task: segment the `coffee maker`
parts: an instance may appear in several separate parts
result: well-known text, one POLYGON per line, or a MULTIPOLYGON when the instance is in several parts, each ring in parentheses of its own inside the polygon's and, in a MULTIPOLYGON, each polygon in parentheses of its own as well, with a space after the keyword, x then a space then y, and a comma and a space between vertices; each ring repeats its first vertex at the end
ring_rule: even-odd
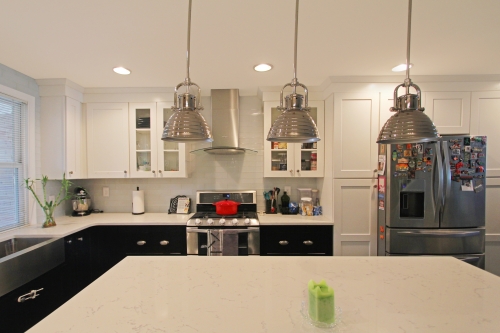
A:
POLYGON ((90 214, 91 212, 91 200, 89 195, 85 189, 81 187, 77 187, 76 189, 75 187, 74 195, 72 201, 72 210, 73 208, 72 216, 85 216, 90 214))

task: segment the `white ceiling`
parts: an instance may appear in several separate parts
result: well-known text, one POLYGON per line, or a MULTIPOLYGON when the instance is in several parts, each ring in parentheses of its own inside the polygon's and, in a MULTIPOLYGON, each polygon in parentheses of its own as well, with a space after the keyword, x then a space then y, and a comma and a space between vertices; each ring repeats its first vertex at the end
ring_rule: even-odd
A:
MULTIPOLYGON (((67 78, 84 87, 173 87, 185 79, 188 0, 0 0, 0 63, 36 79, 49 78, 67 78), (132 69, 132 74, 127 76, 116 75, 111 69, 117 65, 132 69)), ((191 79, 205 91, 215 88, 238 88, 246 94, 256 94, 258 86, 283 86, 293 78, 293 53, 295 0, 193 0, 191 40, 191 79), (271 63, 275 68, 265 73, 254 72, 252 66, 262 62, 271 63)), ((301 0, 299 14, 298 61, 297 76, 300 82, 310 87, 320 86, 330 76, 394 75, 390 68, 405 61, 406 47, 407 0, 301 0)), ((445 75, 500 74, 500 45, 498 35, 500 31, 500 0, 414 0, 413 5, 411 62, 415 64, 411 75, 445 75)))

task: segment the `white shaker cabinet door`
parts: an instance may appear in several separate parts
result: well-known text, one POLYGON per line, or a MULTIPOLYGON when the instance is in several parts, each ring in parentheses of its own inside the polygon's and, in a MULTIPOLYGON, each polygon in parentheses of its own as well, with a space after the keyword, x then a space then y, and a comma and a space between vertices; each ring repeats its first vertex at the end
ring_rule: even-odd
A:
POLYGON ((379 132, 379 93, 334 93, 334 131, 333 154, 334 178, 375 178, 376 176, 378 157, 378 146, 376 142, 379 132))
POLYGON ((377 179, 334 179, 334 256, 377 256, 377 179))
POLYGON ((486 178, 486 238, 485 247, 485 269, 489 272, 500 276, 500 205, 497 204, 500 202, 500 178, 486 178))
POLYGON ((88 173, 88 178, 129 178, 129 127, 128 122, 129 118, 128 103, 87 103, 87 131, 88 173))
POLYGON ((500 141, 500 91, 492 91, 488 92, 472 92, 471 111, 471 135, 487 135, 486 171, 487 177, 500 177, 500 145, 498 144, 500 141))
POLYGON ((471 94, 470 92, 425 92, 425 112, 433 122, 437 129, 439 134, 470 134, 470 124, 471 110, 470 106, 471 94))

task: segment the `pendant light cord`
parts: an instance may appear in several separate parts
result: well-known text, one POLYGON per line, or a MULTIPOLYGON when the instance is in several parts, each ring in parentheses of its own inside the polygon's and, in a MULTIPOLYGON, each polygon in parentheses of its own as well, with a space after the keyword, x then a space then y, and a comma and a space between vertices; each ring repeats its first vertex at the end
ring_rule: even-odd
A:
POLYGON ((190 91, 189 90, 190 82, 190 42, 191 22, 191 14, 192 0, 189 0, 188 19, 187 40, 187 54, 186 52, 187 60, 186 77, 185 81, 186 85, 186 92, 190 91))
MULTIPOLYGON (((299 4, 299 0, 296 0, 295 22, 295 30, 294 49, 294 72, 293 83, 297 83, 297 51, 298 31, 298 20, 299 4)), ((296 91, 296 85, 293 85, 293 92, 295 95, 296 91)))
POLYGON ((407 39, 407 45, 406 66, 406 81, 405 79, 406 94, 409 94, 409 89, 411 84, 410 75, 409 77, 410 69, 410 52, 411 32, 411 26, 412 6, 412 0, 409 0, 408 7, 408 18, 407 39))

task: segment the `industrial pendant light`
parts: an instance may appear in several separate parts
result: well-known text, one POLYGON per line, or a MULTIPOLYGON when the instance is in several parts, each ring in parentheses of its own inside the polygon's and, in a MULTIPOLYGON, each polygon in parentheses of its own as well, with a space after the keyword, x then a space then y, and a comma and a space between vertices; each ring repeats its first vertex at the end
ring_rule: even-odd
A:
POLYGON ((168 120, 164 128, 161 139, 165 141, 184 142, 202 141, 213 142, 212 134, 204 118, 199 112, 203 107, 201 104, 201 90, 199 86, 190 80, 189 72, 190 58, 190 40, 191 18, 191 12, 192 0, 189 0, 188 22, 187 45, 187 74, 185 80, 176 86, 174 96, 174 106, 172 106, 173 114, 168 120), (196 96, 190 93, 191 87, 197 87, 197 92, 196 96), (185 92, 178 95, 178 89, 183 86, 185 87, 185 92))
POLYGON ((294 76, 291 82, 283 86, 280 95, 280 103, 278 110, 283 111, 276 120, 269 131, 267 140, 273 142, 316 142, 320 140, 318 131, 315 123, 309 113, 308 102, 308 90, 306 86, 298 82, 296 74, 297 62, 297 46, 298 20, 299 0, 296 0, 295 25, 294 60, 294 76), (292 87, 293 93, 285 97, 285 107, 283 107, 283 90, 288 86, 292 87), (304 96, 296 93, 297 86, 304 88, 304 96))
POLYGON ((412 0, 409 0, 408 11, 407 47, 406 68, 406 78, 403 84, 398 85, 394 91, 394 106, 390 108, 390 111, 395 112, 387 121, 380 132, 376 143, 387 144, 418 143, 434 141, 440 138, 432 121, 427 115, 423 113, 424 109, 421 106, 421 92, 419 87, 411 81, 409 76, 410 68, 410 47, 411 25, 412 0), (397 97, 398 89, 404 86, 407 94, 397 97), (410 87, 415 88, 417 94, 409 94, 410 87))

